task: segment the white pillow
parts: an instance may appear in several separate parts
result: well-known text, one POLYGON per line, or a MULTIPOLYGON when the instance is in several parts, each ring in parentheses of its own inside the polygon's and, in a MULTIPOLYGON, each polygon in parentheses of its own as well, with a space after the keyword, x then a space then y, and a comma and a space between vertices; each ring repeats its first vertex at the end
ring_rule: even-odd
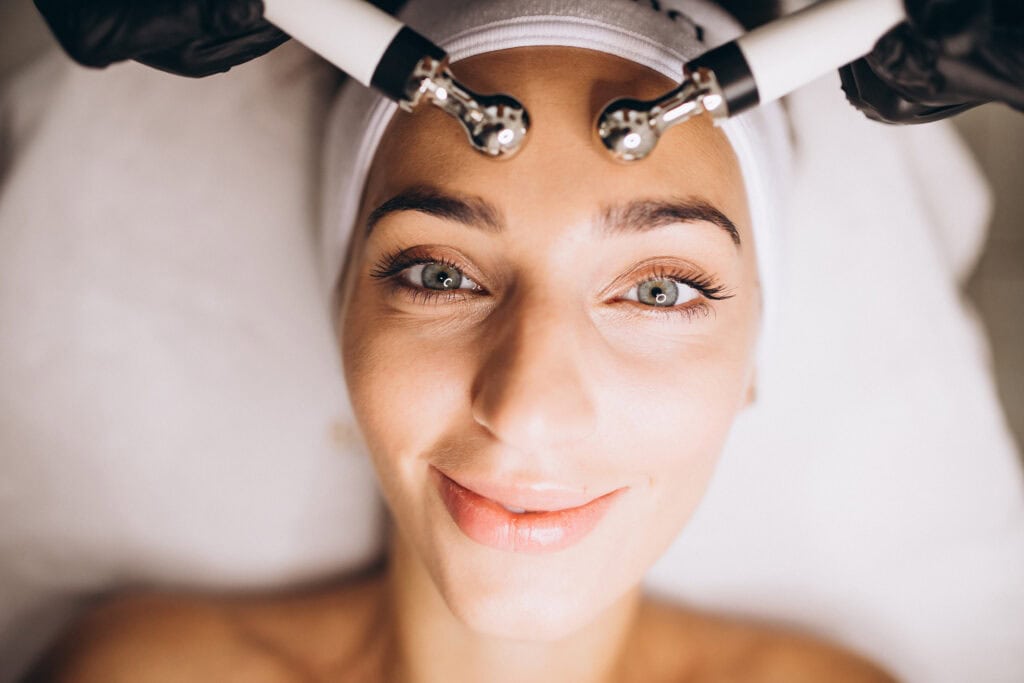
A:
POLYGON ((207 586, 263 585, 318 577, 366 562, 378 554, 382 516, 368 461, 351 426, 334 340, 314 270, 312 239, 318 170, 320 118, 337 76, 297 45, 288 45, 267 58, 199 82, 128 64, 97 72, 73 67, 56 54, 14 84, 5 97, 4 122, 17 146, 8 160, 0 204, 0 677, 9 676, 68 613, 53 601, 128 581, 167 581, 207 586), (36 611, 49 627, 33 628, 36 611))
MULTIPOLYGON (((72 613, 73 598, 131 580, 194 586, 276 585, 354 568, 378 553, 382 518, 367 460, 347 409, 323 293, 317 286, 312 241, 322 118, 333 88, 334 75, 293 43, 224 76, 190 82, 129 64, 91 73, 51 56, 7 89, 2 119, 15 144, 7 158, 0 212, 0 681, 10 679, 72 613)), ((807 624, 878 657, 911 681, 1021 681, 1023 545, 1020 472, 989 378, 984 347, 962 307, 955 284, 974 257, 986 212, 984 188, 945 125, 899 131, 865 123, 843 101, 833 81, 815 85, 792 102, 802 153, 798 208, 789 230, 789 288, 777 363, 762 369, 759 404, 741 419, 707 502, 650 579, 657 589, 701 604, 807 624), (933 170, 958 174, 936 198, 933 170), (960 225, 941 220, 953 203, 960 225), (940 161, 920 162, 922 150, 940 161)))

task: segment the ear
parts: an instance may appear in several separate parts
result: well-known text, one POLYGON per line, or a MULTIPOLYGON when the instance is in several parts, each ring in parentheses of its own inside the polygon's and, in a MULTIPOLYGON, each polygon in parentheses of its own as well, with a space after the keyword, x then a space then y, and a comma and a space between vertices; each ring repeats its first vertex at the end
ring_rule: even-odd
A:
POLYGON ((756 372, 752 372, 746 391, 745 399, 742 408, 748 408, 756 402, 757 394, 757 376, 756 372))

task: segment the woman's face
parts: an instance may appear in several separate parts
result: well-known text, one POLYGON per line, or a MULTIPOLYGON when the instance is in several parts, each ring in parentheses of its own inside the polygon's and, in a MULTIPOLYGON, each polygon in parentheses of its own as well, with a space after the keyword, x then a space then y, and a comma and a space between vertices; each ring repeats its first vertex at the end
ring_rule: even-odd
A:
POLYGON ((454 70, 474 90, 510 92, 528 107, 533 124, 526 147, 510 161, 490 161, 472 150, 455 122, 435 110, 397 116, 385 136, 371 171, 343 287, 340 320, 344 368, 352 402, 400 536, 424 566, 454 614, 478 631, 521 638, 555 638, 579 628, 632 589, 685 524, 704 493, 731 423, 750 395, 760 304, 750 220, 738 164, 724 135, 702 118, 670 131, 649 159, 627 166, 612 161, 595 138, 593 122, 599 109, 615 96, 653 97, 673 84, 643 67, 605 54, 569 48, 521 48, 467 59, 454 70))

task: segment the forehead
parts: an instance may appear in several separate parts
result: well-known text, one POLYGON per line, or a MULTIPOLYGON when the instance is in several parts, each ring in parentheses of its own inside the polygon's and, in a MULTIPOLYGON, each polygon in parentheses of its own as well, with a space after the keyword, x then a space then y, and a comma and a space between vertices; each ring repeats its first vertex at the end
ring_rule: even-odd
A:
POLYGON ((619 97, 654 98, 676 84, 646 67, 611 55, 584 49, 557 47, 524 47, 489 53, 464 60, 452 66, 456 77, 478 92, 505 92, 521 100, 531 115, 531 129, 525 146, 512 160, 490 160, 471 149, 459 124, 434 108, 425 107, 413 114, 398 112, 383 137, 368 178, 361 216, 396 194, 411 187, 427 185, 453 192, 481 196, 502 209, 512 224, 536 222, 576 224, 602 207, 638 199, 698 198, 719 208, 735 222, 742 236, 749 233, 749 217, 739 165, 726 136, 703 116, 670 130, 647 160, 626 164, 613 160, 597 139, 595 123, 599 111, 611 100, 619 97))

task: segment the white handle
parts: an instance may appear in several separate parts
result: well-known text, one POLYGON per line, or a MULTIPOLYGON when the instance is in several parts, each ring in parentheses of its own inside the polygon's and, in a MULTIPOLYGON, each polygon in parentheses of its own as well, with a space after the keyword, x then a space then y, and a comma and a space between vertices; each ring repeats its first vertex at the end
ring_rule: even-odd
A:
POLYGON ((819 77, 867 54, 882 35, 905 18, 904 0, 822 0, 813 5, 754 30, 737 40, 757 85, 760 103, 766 103, 783 96, 819 77))
POLYGON ((364 85, 369 87, 373 75, 382 56, 403 25, 400 21, 364 0, 264 0, 265 18, 364 85))

